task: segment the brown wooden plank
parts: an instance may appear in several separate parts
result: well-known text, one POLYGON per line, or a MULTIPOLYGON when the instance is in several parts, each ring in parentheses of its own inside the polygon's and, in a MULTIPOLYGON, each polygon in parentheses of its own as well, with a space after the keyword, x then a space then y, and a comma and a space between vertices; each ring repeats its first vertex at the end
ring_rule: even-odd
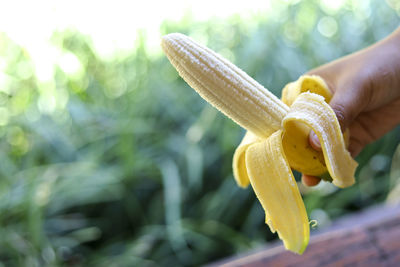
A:
POLYGON ((266 248, 254 253, 247 255, 221 261, 209 266, 223 266, 227 267, 236 266, 247 266, 251 267, 266 266, 283 266, 281 267, 300 266, 383 266, 400 266, 400 206, 379 206, 355 215, 348 216, 334 223, 332 227, 328 229, 315 234, 311 237, 309 246, 303 255, 297 255, 288 251, 281 245, 270 248, 266 248))

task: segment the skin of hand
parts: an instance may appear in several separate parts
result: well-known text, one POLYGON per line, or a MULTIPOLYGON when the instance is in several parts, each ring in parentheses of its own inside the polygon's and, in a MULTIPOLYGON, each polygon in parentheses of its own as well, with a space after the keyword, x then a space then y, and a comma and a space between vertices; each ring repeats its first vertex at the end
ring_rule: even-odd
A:
MULTIPOLYGON (((350 140, 348 149, 353 157, 357 156, 366 145, 375 141, 394 128, 400 123, 400 28, 399 28, 389 36, 375 44, 357 52, 316 68, 308 73, 321 76, 326 82, 333 94, 330 104, 336 115, 343 131, 349 127, 350 133, 350 140)), ((305 185, 312 186, 316 185, 320 182, 320 178, 304 174, 303 173, 302 180, 305 185)), ((321 145, 315 133, 311 132, 309 136, 309 143, 315 149, 321 151, 321 145)))

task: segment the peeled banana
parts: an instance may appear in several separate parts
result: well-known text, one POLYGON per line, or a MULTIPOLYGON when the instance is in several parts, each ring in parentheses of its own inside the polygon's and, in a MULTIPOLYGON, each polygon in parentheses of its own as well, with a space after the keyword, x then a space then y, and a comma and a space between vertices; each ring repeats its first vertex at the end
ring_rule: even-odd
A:
POLYGON ((327 103, 331 100, 331 93, 323 79, 317 76, 302 76, 296 82, 290 83, 283 89, 281 100, 237 67, 213 51, 182 34, 174 33, 162 37, 162 47, 169 60, 186 82, 202 97, 228 117, 247 130, 246 134, 233 155, 233 172, 237 184, 243 188, 251 184, 265 212, 265 220, 272 232, 276 231, 287 249, 299 254, 303 253, 309 241, 309 224, 307 214, 291 168, 309 175, 322 175, 328 171, 335 185, 342 188, 352 185, 357 164, 346 149, 346 144, 334 112, 327 103), (311 128, 317 135, 322 145, 322 152, 315 151, 309 146, 308 137, 311 128))

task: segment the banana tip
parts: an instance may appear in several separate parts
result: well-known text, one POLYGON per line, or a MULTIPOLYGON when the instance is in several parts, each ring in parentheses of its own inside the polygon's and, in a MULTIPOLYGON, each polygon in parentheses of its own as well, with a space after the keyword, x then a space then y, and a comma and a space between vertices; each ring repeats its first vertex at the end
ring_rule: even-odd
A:
POLYGON ((186 36, 180 33, 170 33, 166 35, 164 35, 161 39, 161 46, 163 49, 164 51, 167 47, 171 46, 172 42, 183 38, 186 37, 186 36))

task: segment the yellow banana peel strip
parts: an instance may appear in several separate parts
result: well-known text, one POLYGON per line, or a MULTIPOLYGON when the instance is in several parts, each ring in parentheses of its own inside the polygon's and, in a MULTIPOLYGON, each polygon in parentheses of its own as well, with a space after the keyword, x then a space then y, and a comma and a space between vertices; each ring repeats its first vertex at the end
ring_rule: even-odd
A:
MULTIPOLYGON (((323 154, 313 149, 309 144, 308 139, 310 128, 306 125, 302 123, 292 122, 285 125, 285 133, 283 137, 283 144, 286 155, 292 168, 302 173, 310 175, 319 176, 327 172, 323 154)), ((332 95, 326 83, 319 76, 311 75, 313 76, 303 75, 297 81, 287 84, 282 91, 282 101, 290 107, 300 94, 307 92, 315 93, 324 97, 328 104, 332 96, 332 95)))
POLYGON ((311 92, 320 95, 324 97, 326 102, 329 103, 332 97, 332 95, 327 85, 324 80, 320 77, 315 75, 305 75, 300 77, 297 81, 289 83, 282 89, 282 95, 281 99, 286 105, 291 106, 298 96, 302 93, 307 92, 311 92))
POLYGON ((247 131, 241 142, 235 151, 233 159, 233 172, 236 182, 240 187, 244 188, 248 186, 250 182, 246 167, 246 152, 249 146, 255 143, 262 141, 264 139, 261 139, 256 136, 249 131, 247 131))
POLYGON ((233 159, 233 169, 235 180, 239 186, 244 187, 251 184, 266 213, 266 222, 272 231, 277 231, 287 249, 300 254, 305 250, 309 239, 309 227, 307 214, 291 169, 291 167, 306 174, 319 175, 328 170, 335 185, 342 187, 348 186, 354 183, 354 174, 357 164, 349 155, 336 116, 327 103, 332 96, 324 80, 317 76, 302 76, 295 82, 289 84, 284 88, 281 101, 265 88, 233 64, 208 48, 197 43, 183 34, 174 33, 162 37, 162 47, 168 58, 184 80, 212 105, 248 131, 235 152, 233 159), (323 152, 314 151, 308 144, 308 135, 311 128, 315 131, 322 145, 323 152))
POLYGON ((283 240, 285 247, 290 250, 301 254, 305 249, 309 240, 309 226, 307 214, 297 185, 282 147, 282 130, 278 130, 268 138, 249 147, 246 153, 246 164, 250 180, 254 190, 262 206, 266 212, 266 217, 265 221, 273 232, 277 231, 279 238, 283 240))
POLYGON ((354 176, 354 172, 357 166, 357 164, 352 158, 350 154, 346 149, 344 139, 340 129, 340 125, 334 112, 324 100, 324 98, 316 94, 307 92, 300 95, 292 105, 290 110, 283 120, 283 127, 286 128, 291 122, 303 123, 312 128, 320 140, 326 165, 335 185, 342 188, 350 186, 355 183, 354 176))

